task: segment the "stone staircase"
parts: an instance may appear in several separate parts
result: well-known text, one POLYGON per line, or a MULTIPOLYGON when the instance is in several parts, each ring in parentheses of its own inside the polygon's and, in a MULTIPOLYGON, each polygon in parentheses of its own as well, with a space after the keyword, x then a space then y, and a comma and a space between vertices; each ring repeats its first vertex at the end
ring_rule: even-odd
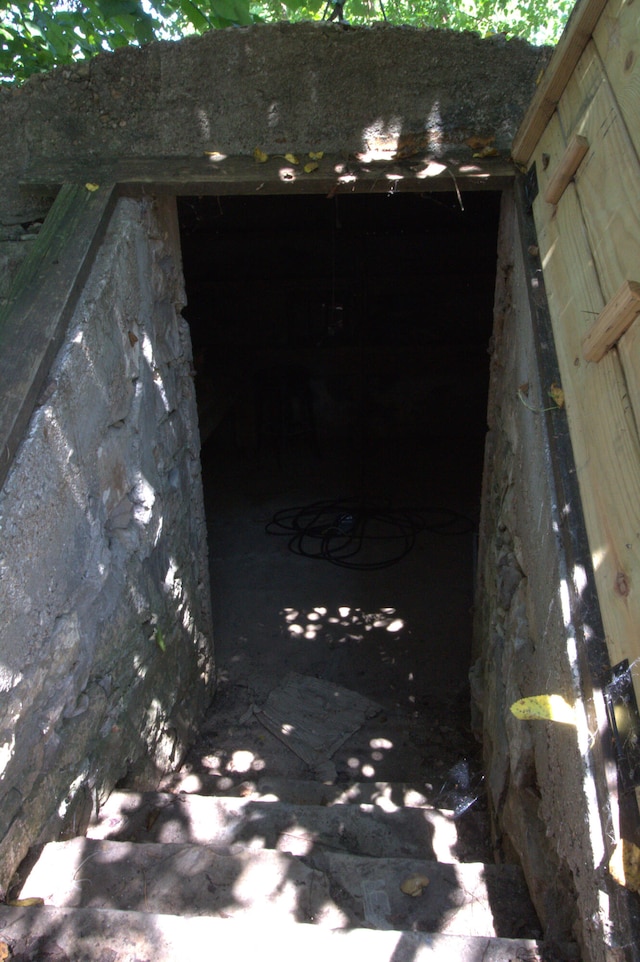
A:
POLYGON ((166 783, 175 791, 153 792, 115 791, 83 836, 45 845, 23 883, 20 899, 44 899, 44 905, 0 906, 0 949, 14 962, 194 962, 276 958, 283 962, 326 960, 340 962, 422 962, 426 960, 472 962, 568 962, 579 958, 574 946, 542 944, 539 926, 519 867, 457 860, 457 823, 452 812, 428 807, 425 798, 401 785, 369 783, 342 787, 266 777, 247 797, 180 793, 180 781, 166 783))

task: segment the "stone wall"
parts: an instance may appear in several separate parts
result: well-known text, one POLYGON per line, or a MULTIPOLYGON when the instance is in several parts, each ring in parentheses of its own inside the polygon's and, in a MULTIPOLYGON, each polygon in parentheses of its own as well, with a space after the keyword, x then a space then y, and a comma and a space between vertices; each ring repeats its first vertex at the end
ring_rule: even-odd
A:
POLYGON ((475 640, 477 659, 472 670, 472 688, 480 711, 486 775, 496 848, 517 857, 524 867, 534 904, 549 937, 578 937, 590 962, 605 959, 604 925, 596 880, 603 853, 601 813, 594 809, 588 752, 579 750, 580 736, 575 727, 546 721, 528 722, 515 719, 509 706, 526 695, 562 694, 568 703, 580 705, 582 692, 572 665, 573 628, 567 610, 567 596, 571 589, 559 536, 559 511, 556 503, 544 408, 549 407, 548 386, 540 382, 513 199, 509 191, 504 195, 496 297, 496 312, 491 372, 476 607, 475 640))
POLYGON ((89 810, 123 776, 151 779, 177 761, 212 694, 212 644, 205 528, 189 332, 180 312, 185 300, 174 201, 122 200, 118 206, 49 378, 0 496, 0 861, 0 885, 4 885, 38 833, 51 837, 65 823, 78 829, 89 810))
MULTIPOLYGON (((188 332, 179 312, 184 301, 173 202, 122 200, 0 499, 0 837, 1 885, 39 832, 51 836, 65 818, 79 828, 91 804, 125 774, 143 777, 167 766, 184 748, 191 726, 211 694, 211 646, 205 536, 188 332)), ((348 161, 354 153, 379 150, 410 164, 413 150, 456 164, 473 162, 473 137, 491 138, 503 161, 549 53, 521 42, 383 25, 370 29, 353 29, 334 24, 281 24, 213 32, 203 38, 130 49, 34 78, 21 89, 0 89, 0 302, 52 199, 22 188, 21 181, 34 165, 74 165, 81 183, 93 180, 94 166, 131 159, 201 160, 209 150, 249 158, 256 146, 272 155, 320 149, 348 161)), ((494 507, 484 522, 488 546, 481 562, 488 586, 493 563, 504 569, 510 600, 525 598, 523 578, 536 559, 519 555, 515 537, 525 513, 507 521, 514 538, 498 548, 493 540, 494 507)), ((517 471, 520 462, 509 461, 525 411, 513 403, 494 415, 493 450, 517 471)), ((496 804, 505 797, 507 764, 488 756, 496 804)), ((529 750, 521 764, 523 785, 532 780, 529 750)), ((520 601, 503 609, 513 621, 520 601)), ((504 471, 494 482, 507 488, 504 471)), ((538 518, 539 502, 528 504, 538 518)))

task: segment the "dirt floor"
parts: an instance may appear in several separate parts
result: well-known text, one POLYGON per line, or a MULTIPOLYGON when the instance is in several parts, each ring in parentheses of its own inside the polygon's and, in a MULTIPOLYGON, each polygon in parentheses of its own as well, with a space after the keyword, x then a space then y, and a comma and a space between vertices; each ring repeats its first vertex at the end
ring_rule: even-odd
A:
MULTIPOLYGON (((482 441, 382 442, 318 450, 304 437, 289 445, 279 458, 269 452, 247 456, 235 451, 231 423, 214 434, 202 450, 218 675, 217 696, 183 772, 203 776, 219 793, 247 793, 272 778, 315 779, 346 785, 355 782, 401 782, 420 793, 433 805, 458 811, 458 858, 492 860, 488 842, 479 748, 470 731, 468 673, 470 654, 475 530, 478 516, 482 441), (315 771, 262 725, 255 714, 291 671, 346 687, 375 702, 376 713, 332 755, 333 773, 315 771), (306 524, 306 515, 293 509, 335 499, 328 512, 346 529, 364 514, 363 504, 379 513, 367 523, 367 534, 395 537, 368 544, 347 562, 366 569, 358 570, 307 554, 322 550, 322 537, 303 539, 303 556, 291 550, 289 534, 271 535, 266 530, 276 513, 287 509, 288 524, 306 524), (415 545, 404 544, 407 516, 415 524, 415 545), (386 499, 389 523, 380 520, 381 499, 386 499), (402 522, 403 537, 396 538, 396 521, 402 522), (386 563, 407 550, 401 561, 386 563)), ((341 532, 328 551, 340 560, 353 546, 341 532)))

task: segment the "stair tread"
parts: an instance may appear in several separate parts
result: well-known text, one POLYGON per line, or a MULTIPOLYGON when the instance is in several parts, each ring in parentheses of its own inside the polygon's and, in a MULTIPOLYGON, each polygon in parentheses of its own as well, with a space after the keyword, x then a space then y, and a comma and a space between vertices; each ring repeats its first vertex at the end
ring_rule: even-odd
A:
POLYGON ((201 844, 117 842, 82 838, 47 844, 23 886, 21 898, 42 897, 46 903, 61 907, 108 908, 178 914, 245 917, 251 921, 266 918, 310 923, 336 929, 356 926, 482 936, 538 935, 537 921, 517 866, 474 863, 449 864, 410 858, 370 858, 326 851, 303 859, 275 850, 245 851, 235 855, 222 855, 201 844), (402 882, 415 875, 426 876, 430 881, 420 898, 410 897, 399 890, 402 882))
POLYGON ((235 852, 248 847, 265 847, 303 855, 313 848, 321 847, 379 857, 399 855, 435 859, 448 862, 456 861, 457 828, 451 814, 434 809, 403 808, 388 812, 378 805, 301 805, 244 798, 162 793, 120 791, 112 794, 87 832, 89 837, 117 840, 172 842, 200 842, 212 845, 220 852, 235 852))
MULTIPOLYGON (((275 800, 291 804, 318 805, 325 806, 339 804, 375 804, 389 811, 400 807, 433 809, 422 785, 405 782, 362 782, 326 784, 317 781, 287 778, 280 776, 266 776, 258 779, 238 776, 234 779, 227 776, 177 772, 165 777, 160 787, 163 792, 242 797, 254 800, 275 800)), ((438 808, 443 814, 453 815, 452 810, 438 808)))
POLYGON ((363 929, 342 930, 320 929, 310 925, 280 926, 267 918, 260 926, 252 927, 234 921, 208 917, 192 917, 113 910, 53 908, 12 908, 0 905, 0 939, 7 942, 15 955, 46 957, 66 962, 129 962, 131 958, 152 959, 156 962, 173 962, 177 959, 187 959, 191 962, 210 962, 214 946, 216 958, 264 958, 266 945, 276 949, 279 962, 327 962, 351 962, 355 959, 365 959, 369 962, 489 962, 506 962, 515 958, 536 962, 552 958, 568 962, 579 959, 575 946, 558 946, 553 956, 544 944, 525 939, 508 939, 363 929))

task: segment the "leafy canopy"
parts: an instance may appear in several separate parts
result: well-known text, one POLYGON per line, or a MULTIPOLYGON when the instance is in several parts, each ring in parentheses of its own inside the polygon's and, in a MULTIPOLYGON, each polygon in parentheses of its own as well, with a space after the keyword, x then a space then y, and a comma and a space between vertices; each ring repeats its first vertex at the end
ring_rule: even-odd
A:
MULTIPOLYGON (((145 43, 155 39, 176 39, 191 34, 200 34, 210 29, 262 22, 316 20, 328 17, 334 11, 333 0, 87 0, 0 0, 0 82, 17 83, 32 74, 89 57, 102 50, 113 50, 124 45, 145 43)), ((496 33, 521 37, 535 43, 557 42, 574 0, 345 0, 344 15, 350 24, 364 24, 385 18, 391 23, 425 27, 475 31, 484 36, 496 33)))

